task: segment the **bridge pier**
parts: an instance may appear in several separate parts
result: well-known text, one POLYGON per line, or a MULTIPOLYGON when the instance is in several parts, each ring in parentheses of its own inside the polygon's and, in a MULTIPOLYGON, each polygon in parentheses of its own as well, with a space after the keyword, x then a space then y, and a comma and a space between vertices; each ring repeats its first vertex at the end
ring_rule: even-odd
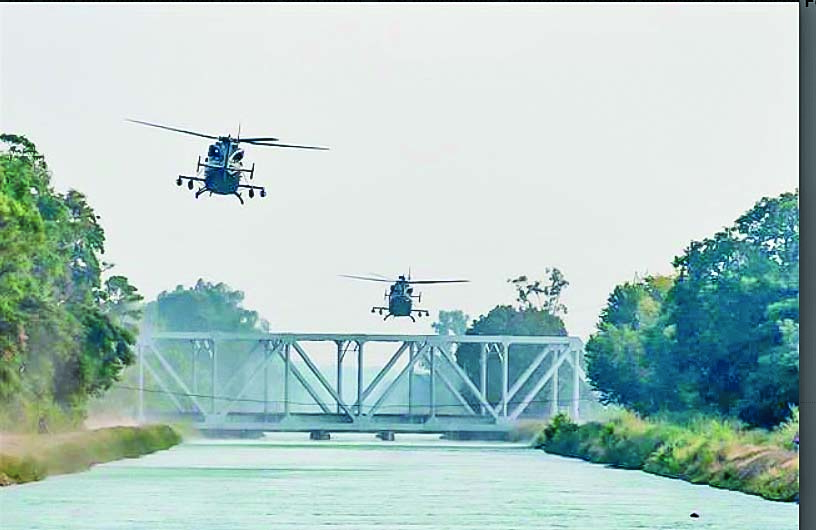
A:
POLYGON ((330 440, 330 434, 328 431, 318 430, 310 431, 310 440, 323 441, 330 440))
POLYGON ((393 431, 381 431, 376 434, 377 438, 383 441, 394 441, 395 439, 395 435, 393 431))

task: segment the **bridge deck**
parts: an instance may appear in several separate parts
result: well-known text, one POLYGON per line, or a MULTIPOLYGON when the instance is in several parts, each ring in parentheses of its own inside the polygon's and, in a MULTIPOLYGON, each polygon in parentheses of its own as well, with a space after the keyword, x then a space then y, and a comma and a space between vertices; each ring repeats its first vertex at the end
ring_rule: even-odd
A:
POLYGON ((420 415, 380 414, 370 417, 357 415, 352 422, 348 416, 341 414, 293 413, 289 414, 231 413, 225 416, 192 414, 176 414, 172 416, 176 419, 182 417, 193 421, 193 425, 200 430, 256 432, 308 432, 317 431, 373 433, 387 431, 398 433, 494 432, 505 433, 513 430, 515 422, 507 421, 496 422, 493 418, 464 415, 420 415))

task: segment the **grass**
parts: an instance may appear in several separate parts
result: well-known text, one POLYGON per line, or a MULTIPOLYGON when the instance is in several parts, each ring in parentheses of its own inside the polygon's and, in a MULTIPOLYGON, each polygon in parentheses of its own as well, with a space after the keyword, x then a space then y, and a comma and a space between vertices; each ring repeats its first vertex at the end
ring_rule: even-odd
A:
POLYGON ((167 449, 181 442, 181 437, 175 429, 165 425, 149 425, 138 427, 115 427, 53 435, 27 435, 5 436, 0 447, 0 485, 18 484, 42 479, 50 475, 69 473, 87 470, 93 465, 125 458, 134 458, 160 450, 167 449))
POLYGON ((641 470, 654 474, 756 495, 770 500, 783 501, 799 500, 799 454, 793 450, 791 441, 798 428, 798 408, 791 419, 772 432, 744 429, 739 423, 727 420, 698 417, 690 418, 681 423, 676 423, 664 418, 645 420, 627 411, 607 421, 587 423, 579 426, 562 415, 555 417, 540 433, 534 442, 535 446, 551 453, 578 458, 615 467, 641 470))

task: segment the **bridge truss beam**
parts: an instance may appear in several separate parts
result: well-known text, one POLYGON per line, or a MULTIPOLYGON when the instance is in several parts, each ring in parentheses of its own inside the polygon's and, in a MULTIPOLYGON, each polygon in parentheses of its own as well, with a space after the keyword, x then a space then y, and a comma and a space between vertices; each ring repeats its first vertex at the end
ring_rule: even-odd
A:
POLYGON ((138 346, 140 414, 144 417, 144 393, 148 391, 165 393, 173 406, 175 415, 192 417, 198 427, 205 430, 278 431, 423 432, 482 432, 511 430, 550 384, 549 414, 557 413, 559 401, 570 401, 569 415, 577 420, 580 410, 580 385, 587 380, 583 368, 583 344, 573 337, 311 334, 154 333, 140 337, 138 346), (373 366, 366 364, 365 344, 396 344, 396 348, 366 386, 364 370, 373 366), (333 343, 336 372, 333 385, 310 353, 306 343, 333 343), (219 378, 219 357, 234 343, 252 344, 245 359, 232 366, 225 385, 219 378), (344 400, 343 361, 349 352, 357 352, 356 397, 351 403, 344 400), (457 361, 459 347, 475 343, 478 360, 478 382, 474 382, 457 361), (320 410, 319 414, 292 411, 292 376, 320 410), (405 411, 398 413, 381 412, 387 401, 407 379, 408 402, 405 411), (167 344, 173 344, 175 354, 185 342, 193 347, 189 366, 184 370, 168 360, 167 344), (529 363, 523 367, 516 366, 517 378, 510 382, 510 348, 526 346, 529 363), (428 403, 422 406, 417 403, 417 367, 423 364, 428 373, 428 403), (565 363, 570 367, 572 396, 566 399, 559 394, 559 372, 565 363), (489 397, 490 382, 495 380, 488 369, 489 359, 497 359, 499 369, 499 396, 489 397), (283 388, 283 411, 271 412, 269 390, 283 388), (247 399, 247 395, 262 375, 263 399, 247 399), (209 395, 201 394, 200 372, 207 368, 210 376, 209 395), (275 361, 284 365, 280 379, 270 381, 269 370, 275 361), (453 405, 438 402, 442 391, 455 400, 453 405), (146 389, 145 369, 158 388, 146 389), (242 377, 242 384, 235 393, 229 391, 242 377), (297 359, 306 367, 304 372, 294 364, 297 359), (445 409, 456 406, 458 412, 452 414, 445 409), (549 369, 543 369, 548 358, 549 369))

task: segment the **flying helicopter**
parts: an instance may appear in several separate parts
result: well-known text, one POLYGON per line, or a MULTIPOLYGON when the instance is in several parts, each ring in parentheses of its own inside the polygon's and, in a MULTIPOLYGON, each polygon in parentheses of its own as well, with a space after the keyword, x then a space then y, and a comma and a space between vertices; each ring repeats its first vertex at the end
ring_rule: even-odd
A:
POLYGON ((175 183, 180 187, 186 179, 188 189, 193 190, 195 181, 203 184, 194 194, 197 199, 204 193, 223 195, 235 195, 243 205, 245 203, 239 190, 247 188, 249 197, 253 198, 257 189, 261 197, 266 197, 266 191, 264 187, 245 184, 240 183, 246 173, 251 181, 254 177, 255 163, 248 169, 243 167, 244 151, 239 144, 319 150, 327 150, 329 148, 277 143, 279 139, 271 137, 260 137, 240 138, 240 127, 237 137, 225 136, 216 136, 137 120, 127 119, 131 122, 210 139, 215 141, 209 148, 203 164, 199 155, 196 171, 197 175, 202 175, 203 167, 203 176, 189 176, 179 175, 175 183))
POLYGON ((414 298, 421 304, 421 293, 414 294, 413 284, 466 283, 470 280, 412 280, 409 272, 407 276, 400 274, 396 280, 383 277, 377 274, 378 278, 352 275, 340 275, 343 277, 362 280, 393 283, 385 294, 385 298, 388 303, 388 306, 375 306, 371 308, 372 313, 385 314, 384 321, 391 317, 409 317, 415 323, 414 313, 419 317, 430 315, 429 311, 422 309, 413 309, 413 302, 414 298))

